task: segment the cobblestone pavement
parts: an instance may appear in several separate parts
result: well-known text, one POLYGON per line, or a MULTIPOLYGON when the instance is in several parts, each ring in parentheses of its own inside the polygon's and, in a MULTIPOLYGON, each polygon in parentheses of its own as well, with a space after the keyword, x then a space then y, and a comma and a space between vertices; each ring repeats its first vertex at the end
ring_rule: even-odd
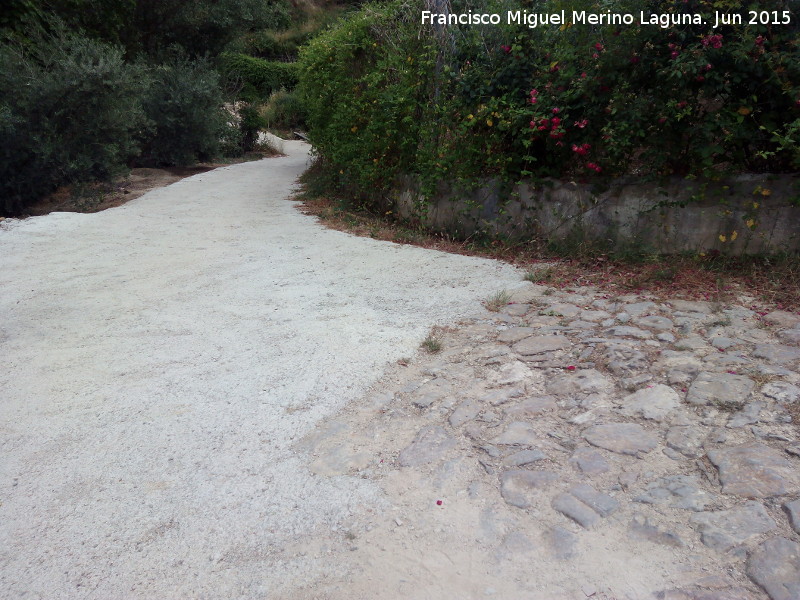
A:
POLYGON ((564 292, 532 284, 497 313, 486 312, 437 333, 444 349, 436 355, 420 354, 393 367, 371 394, 303 441, 301 449, 312 454, 312 470, 322 477, 355 476, 377 480, 385 489, 388 505, 367 518, 346 525, 340 550, 352 553, 355 575, 317 590, 317 598, 381 588, 383 597, 607 598, 685 600, 800 599, 800 447, 796 422, 800 414, 800 315, 779 311, 763 314, 743 306, 631 296, 611 297, 590 288, 564 292))

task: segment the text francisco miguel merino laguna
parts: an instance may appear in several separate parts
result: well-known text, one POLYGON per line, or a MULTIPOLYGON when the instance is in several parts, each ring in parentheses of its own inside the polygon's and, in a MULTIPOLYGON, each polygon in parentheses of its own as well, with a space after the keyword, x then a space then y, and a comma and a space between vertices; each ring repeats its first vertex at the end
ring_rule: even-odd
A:
MULTIPOLYGON (((567 21, 567 10, 553 13, 537 13, 524 10, 516 10, 506 12, 506 24, 511 25, 525 25, 530 28, 544 26, 583 25, 652 25, 667 28, 677 25, 707 25, 706 19, 701 14, 656 14, 641 12, 638 19, 631 13, 590 13, 586 11, 571 11, 571 20, 567 21)), ((499 25, 503 17, 496 13, 436 13, 429 11, 422 11, 422 24, 443 25, 499 25)), ((714 17, 714 29, 720 25, 737 25, 745 22, 777 25, 781 24, 785 25, 791 22, 791 11, 749 11, 748 17, 737 13, 716 13, 714 17)))

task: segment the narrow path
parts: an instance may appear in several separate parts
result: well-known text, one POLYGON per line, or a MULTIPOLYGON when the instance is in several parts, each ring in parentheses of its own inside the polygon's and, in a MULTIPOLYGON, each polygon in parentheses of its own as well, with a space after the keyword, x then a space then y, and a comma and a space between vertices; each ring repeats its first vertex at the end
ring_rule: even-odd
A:
POLYGON ((378 486, 365 479, 314 476, 292 444, 369 387, 391 362, 413 353, 432 324, 449 322, 473 311, 481 298, 521 283, 516 269, 495 262, 357 238, 322 228, 287 200, 308 159, 308 145, 289 141, 285 157, 221 168, 155 191, 121 207, 90 215, 58 213, 0 225, 0 456, 0 595, 4 598, 290 598, 294 589, 337 572, 340 566, 285 553, 286 548, 381 502, 378 486))

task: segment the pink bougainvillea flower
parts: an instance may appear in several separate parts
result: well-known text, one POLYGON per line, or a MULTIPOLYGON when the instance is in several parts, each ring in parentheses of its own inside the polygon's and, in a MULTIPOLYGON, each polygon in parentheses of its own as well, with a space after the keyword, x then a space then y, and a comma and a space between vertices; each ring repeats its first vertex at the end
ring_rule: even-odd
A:
POLYGON ((592 56, 594 59, 598 59, 599 58, 599 54, 595 52, 592 56))
POLYGON ((507 45, 502 45, 501 48, 507 54, 511 52, 511 47, 507 45))
POLYGON ((552 110, 553 115, 554 114, 558 114, 560 112, 560 108, 556 107, 555 106, 552 110))
POLYGON ((551 120, 551 121, 553 128, 555 128, 559 126, 561 121, 562 120, 558 117, 553 117, 551 120))
POLYGON ((604 46, 600 43, 599 42, 595 44, 594 47, 597 51, 602 51, 604 50, 604 46))
POLYGON ((679 52, 677 51, 672 51, 670 55, 670 56, 672 59, 676 59, 679 55, 679 52))
POLYGON ((709 63, 705 65, 705 70, 708 71, 712 70, 713 66, 709 63))
POLYGON ((581 79, 585 79, 587 77, 587 73, 583 72, 581 74, 581 79))
POLYGON ((583 119, 583 120, 574 122, 574 126, 575 126, 581 129, 585 128, 588 124, 588 120, 587 119, 583 119))

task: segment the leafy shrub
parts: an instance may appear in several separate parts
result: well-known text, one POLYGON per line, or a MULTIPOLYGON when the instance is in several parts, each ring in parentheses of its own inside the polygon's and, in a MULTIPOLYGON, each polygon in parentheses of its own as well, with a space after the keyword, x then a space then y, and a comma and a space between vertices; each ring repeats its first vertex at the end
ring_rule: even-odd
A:
POLYGON ((240 107, 238 112, 239 120, 240 142, 240 147, 243 152, 248 152, 253 150, 257 144, 259 132, 267 126, 257 107, 246 103, 240 107))
POLYGON ((310 139, 333 171, 337 172, 338 186, 366 201, 388 190, 399 173, 415 171, 421 123, 427 115, 426 108, 431 91, 428 87, 433 73, 433 51, 431 41, 417 35, 419 13, 397 2, 381 7, 367 7, 318 37, 301 50, 299 64, 301 80, 298 91, 306 108, 310 139))
POLYGON ((151 82, 144 96, 143 104, 149 123, 148 129, 143 130, 141 138, 142 152, 136 163, 151 166, 182 165, 208 160, 220 154, 223 140, 231 128, 229 115, 223 108, 223 99, 219 84, 219 76, 205 60, 192 60, 179 56, 173 56, 169 62, 150 68, 151 82))
MULTIPOLYGON (((713 29, 715 11, 748 13, 732 0, 649 1, 644 13, 703 16, 706 24, 684 23, 665 27, 637 24, 643 2, 636 0, 615 1, 613 13, 632 13, 636 18, 632 25, 567 24, 562 27, 512 25, 431 27, 419 25, 420 2, 365 8, 315 40, 301 54, 301 90, 309 110, 310 138, 331 166, 340 172, 342 185, 353 185, 366 194, 385 193, 398 173, 418 175, 424 193, 431 193, 441 180, 473 182, 490 175, 511 183, 525 177, 576 177, 581 179, 630 174, 656 177, 671 175, 718 177, 723 172, 759 171, 788 172, 800 166, 800 15, 794 14, 790 25, 737 24, 713 29)), ((486 13, 531 9, 527 0, 451 1, 453 14, 476 9, 486 13)), ((568 3, 559 0, 547 4, 546 13, 600 10, 589 0, 568 3)), ((784 0, 764 0, 758 10, 787 10, 784 0)))
POLYGON ((220 65, 222 71, 229 80, 243 84, 240 96, 247 101, 256 101, 268 98, 271 93, 282 88, 291 89, 296 85, 298 79, 297 66, 293 63, 276 62, 236 53, 224 53, 221 57, 220 65))
POLYGON ((146 123, 139 99, 147 83, 142 68, 124 63, 120 49, 68 33, 55 23, 51 25, 52 35, 36 34, 25 47, 9 42, 0 43, 0 130, 3 142, 0 146, 0 208, 6 214, 17 214, 30 203, 64 183, 94 179, 105 179, 125 170, 127 161, 138 151, 136 135, 146 123))
POLYGON ((272 94, 261 111, 262 116, 266 127, 276 129, 287 130, 305 127, 306 112, 306 108, 298 92, 294 91, 289 92, 282 89, 272 94))

